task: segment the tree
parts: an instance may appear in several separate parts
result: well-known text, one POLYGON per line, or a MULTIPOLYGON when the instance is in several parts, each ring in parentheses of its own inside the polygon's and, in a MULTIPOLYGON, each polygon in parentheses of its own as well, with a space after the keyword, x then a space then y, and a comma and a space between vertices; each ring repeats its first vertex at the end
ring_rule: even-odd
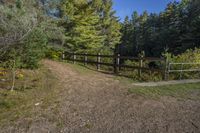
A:
POLYGON ((99 14, 101 18, 102 24, 102 35, 105 35, 104 46, 102 47, 109 49, 114 50, 114 47, 115 48, 117 44, 119 44, 121 36, 121 35, 120 31, 121 27, 120 25, 117 17, 115 17, 115 11, 112 10, 112 6, 113 6, 112 0, 103 0, 103 5, 102 10, 99 14))
POLYGON ((44 56, 47 45, 47 43, 56 38, 57 39, 62 37, 62 31, 59 27, 58 29, 56 22, 52 20, 44 15, 42 10, 39 8, 34 7, 32 1, 23 1, 23 8, 21 8, 17 7, 18 4, 16 0, 16 3, 11 3, 17 6, 15 6, 10 7, 9 5, 11 4, 6 4, 0 5, 0 57, 1 65, 6 63, 7 67, 9 62, 11 62, 15 61, 16 67, 25 68, 29 68, 33 69, 38 67, 38 63, 44 56), (55 34, 52 33, 55 33, 60 36, 58 37, 57 38, 55 34))
POLYGON ((196 47, 200 47, 200 27, 199 25, 200 21, 199 17, 200 15, 200 11, 198 7, 200 6, 200 2, 197 0, 183 0, 180 2, 170 2, 164 11, 158 14, 149 14, 146 12, 139 16, 135 11, 132 16, 132 18, 128 21, 132 23, 127 25, 127 20, 123 22, 121 45, 125 45, 127 47, 121 47, 123 49, 121 54, 124 54, 137 56, 139 52, 144 50, 147 56, 157 56, 157 57, 161 56, 165 49, 169 49, 168 53, 169 52, 174 54, 178 54, 182 53, 188 49, 193 49, 196 47), (130 51, 131 48, 131 53, 130 51))
POLYGON ((76 52, 88 51, 98 51, 103 43, 103 41, 104 37, 99 33, 101 33, 100 26, 101 28, 100 22, 100 18, 95 10, 94 10, 89 2, 85 0, 77 1, 71 0, 69 0, 64 3, 63 11, 66 18, 66 20, 64 23, 64 25, 66 29, 66 34, 67 38, 66 43, 67 41, 67 47, 76 52))
POLYGON ((134 45, 131 45, 132 38, 131 37, 132 32, 131 31, 131 23, 128 16, 126 16, 124 22, 123 22, 121 30, 122 36, 121 40, 122 44, 120 47, 120 49, 121 53, 132 54, 131 52, 132 50, 132 46, 134 45))
POLYGON ((108 0, 103 0, 105 1, 99 0, 88 1, 86 0, 77 1, 71 0, 66 0, 68 1, 63 1, 62 13, 63 19, 64 17, 64 22, 63 26, 65 27, 66 31, 66 47, 73 51, 78 52, 89 52, 93 51, 98 52, 112 49, 113 50, 120 40, 120 31, 119 33, 120 26, 116 17, 114 16, 115 12, 112 11, 112 1, 108 0))

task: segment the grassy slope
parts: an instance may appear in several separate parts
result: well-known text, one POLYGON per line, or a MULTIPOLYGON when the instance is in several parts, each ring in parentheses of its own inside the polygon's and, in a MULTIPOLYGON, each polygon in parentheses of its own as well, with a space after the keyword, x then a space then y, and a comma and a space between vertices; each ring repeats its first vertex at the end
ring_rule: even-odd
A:
MULTIPOLYGON (((29 117, 34 116, 35 103, 43 103, 39 106, 43 109, 42 110, 53 104, 58 102, 58 95, 60 90, 58 85, 57 80, 51 72, 47 68, 42 67, 41 69, 33 71, 29 71, 25 70, 24 73, 25 77, 26 87, 21 86, 17 86, 15 91, 11 92, 7 90, 0 89, 0 126, 5 123, 14 121, 19 118, 24 117, 29 117)), ((167 96, 179 98, 196 100, 200 100, 200 83, 192 84, 176 85, 157 87, 141 87, 131 86, 133 80, 121 77, 114 77, 113 80, 119 80, 122 84, 126 85, 130 85, 129 93, 138 95, 143 96, 149 98, 158 98, 163 96, 167 96)), ((66 64, 70 66, 75 70, 82 75, 93 73, 99 73, 87 69, 87 68, 78 65, 66 64)))
POLYGON ((42 103, 41 108, 45 109, 51 103, 55 100, 58 89, 54 89, 56 88, 55 83, 56 85, 57 80, 52 74, 50 71, 43 67, 41 69, 32 71, 28 70, 24 70, 23 72, 25 76, 23 80, 24 82, 17 80, 17 84, 14 92, 12 92, 9 90, 0 89, 0 124, 13 121, 21 117, 31 116, 34 115, 33 110, 36 106, 34 105, 37 103, 42 103), (18 82, 22 83, 21 86, 19 84, 18 86, 18 82))
MULTIPOLYGON (((129 93, 133 93, 137 95, 143 96, 149 98, 158 98, 164 96, 168 96, 178 98, 196 100, 200 100, 200 83, 192 83, 194 84, 190 84, 172 85, 165 86, 151 87, 140 87, 132 86, 129 90, 128 89, 129 93)), ((127 85, 129 85, 133 83, 133 82, 137 82, 130 78, 128 78, 121 76, 114 76, 114 80, 119 80, 122 84, 127 85)), ((77 64, 75 65, 70 64, 68 65, 72 65, 74 69, 76 69, 79 73, 86 74, 93 72, 95 71, 91 71, 86 68, 81 66, 77 64)))

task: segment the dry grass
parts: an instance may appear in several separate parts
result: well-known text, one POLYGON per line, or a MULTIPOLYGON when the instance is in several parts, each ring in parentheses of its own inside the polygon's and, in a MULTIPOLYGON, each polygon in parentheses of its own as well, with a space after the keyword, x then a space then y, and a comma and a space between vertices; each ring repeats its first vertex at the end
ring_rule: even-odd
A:
POLYGON ((30 116, 34 115, 32 110, 34 109, 36 103, 40 103, 42 108, 46 108, 54 100, 58 90, 55 89, 57 80, 50 71, 46 68, 42 67, 41 69, 35 70, 21 70, 21 72, 24 76, 23 79, 17 79, 15 89, 13 92, 5 88, 9 88, 10 84, 9 82, 5 82, 5 83, 1 82, 0 97, 0 124, 14 121, 19 118, 21 117, 30 116))

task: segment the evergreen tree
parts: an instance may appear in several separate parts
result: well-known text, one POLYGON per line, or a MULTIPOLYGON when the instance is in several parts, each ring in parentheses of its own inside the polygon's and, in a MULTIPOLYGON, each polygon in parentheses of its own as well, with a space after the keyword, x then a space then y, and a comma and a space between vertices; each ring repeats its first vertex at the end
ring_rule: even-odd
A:
POLYGON ((131 54, 133 45, 131 45, 131 39, 132 41, 131 36, 132 32, 131 31, 131 23, 128 16, 126 16, 124 22, 123 22, 121 31, 122 35, 121 42, 122 42, 122 46, 119 48, 122 50, 119 50, 123 53, 129 54, 129 55, 131 54))
POLYGON ((106 48, 114 50, 114 48, 115 48, 117 44, 119 44, 121 36, 120 29, 121 28, 117 17, 115 17, 115 11, 112 10, 112 6, 113 6, 112 0, 103 0, 102 14, 101 12, 100 15, 101 17, 102 15, 102 34, 105 35, 104 45, 104 49, 106 48))
POLYGON ((106 50, 114 49, 116 44, 118 44, 120 40, 120 31, 119 33, 120 25, 117 19, 114 15, 115 12, 112 11, 112 1, 108 0, 103 1, 101 0, 95 0, 91 1, 83 0, 66 0, 68 1, 64 1, 62 10, 63 16, 65 19, 64 26, 66 29, 67 42, 66 46, 71 50, 80 52, 85 51, 93 51, 98 52, 106 50))
POLYGON ((65 25, 67 32, 66 34, 67 38, 66 43, 67 41, 67 46, 72 50, 77 52, 86 51, 95 51, 99 50, 103 42, 104 37, 100 35, 100 18, 95 10, 94 10, 89 2, 85 0, 73 1, 75 0, 69 0, 65 2, 64 10, 67 18, 65 25))
POLYGON ((121 41, 122 41, 120 48, 122 47, 121 54, 128 55, 132 55, 137 56, 139 52, 144 50, 147 56, 155 56, 159 57, 167 49, 174 54, 179 54, 191 48, 200 47, 200 8, 200 4, 199 0, 183 0, 180 2, 173 2, 169 3, 164 11, 158 14, 150 14, 150 15, 146 12, 139 16, 136 12, 134 12, 131 19, 127 21, 127 17, 123 24, 122 33, 122 37, 121 41), (131 25, 126 23, 130 23, 131 21, 131 25), (130 34, 127 34, 127 30, 128 32, 130 34))

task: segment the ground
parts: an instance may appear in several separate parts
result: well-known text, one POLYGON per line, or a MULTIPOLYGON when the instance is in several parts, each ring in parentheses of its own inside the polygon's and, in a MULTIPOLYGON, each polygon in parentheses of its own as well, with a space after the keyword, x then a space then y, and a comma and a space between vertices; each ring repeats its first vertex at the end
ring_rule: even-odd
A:
MULTIPOLYGON (((10 108, 7 112, 0 112, 0 130, 1 133, 47 133, 77 133, 81 132, 102 133, 185 133, 200 133, 200 84, 193 84, 185 85, 193 88, 186 91, 181 91, 181 86, 171 91, 164 87, 165 91, 160 91, 159 88, 141 88, 135 87, 131 81, 110 75, 92 71, 84 68, 80 68, 80 66, 48 60, 44 60, 43 62, 45 70, 47 68, 46 74, 55 76, 55 78, 42 79, 47 87, 43 87, 48 91, 38 90, 29 90, 32 95, 28 95, 27 102, 19 104, 14 109, 10 108), (17 111, 18 116, 15 117, 17 111)), ((10 93, 6 95, 16 95, 10 93)))

